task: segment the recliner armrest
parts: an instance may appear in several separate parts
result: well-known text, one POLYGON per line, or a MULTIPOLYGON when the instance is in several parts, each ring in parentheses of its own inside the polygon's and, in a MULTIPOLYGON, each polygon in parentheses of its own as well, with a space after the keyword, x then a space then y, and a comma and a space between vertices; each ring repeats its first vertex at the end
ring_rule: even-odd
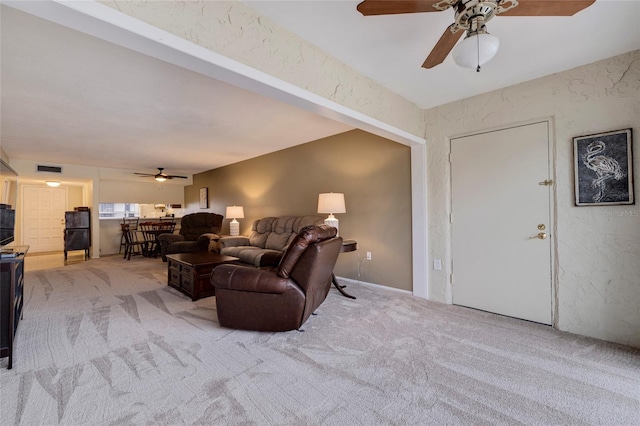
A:
POLYGON ((213 270, 210 281, 214 287, 240 291, 263 293, 280 294, 284 293, 288 286, 292 281, 288 279, 279 277, 273 271, 236 265, 220 265, 213 270))
POLYGON ((249 238, 245 236, 231 236, 229 237, 223 237, 219 239, 219 243, 221 244, 221 248, 240 246, 249 246, 250 244, 249 238))

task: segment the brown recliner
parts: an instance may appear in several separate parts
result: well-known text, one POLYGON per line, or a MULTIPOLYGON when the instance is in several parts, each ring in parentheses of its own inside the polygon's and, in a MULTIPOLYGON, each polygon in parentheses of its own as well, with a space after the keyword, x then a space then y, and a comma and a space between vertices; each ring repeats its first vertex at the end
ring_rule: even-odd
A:
POLYGON ((160 245, 160 250, 162 259, 165 263, 167 254, 198 252, 208 251, 212 241, 218 240, 220 237, 218 234, 222 226, 223 216, 215 213, 200 212, 185 215, 181 220, 181 224, 179 234, 160 234, 157 239, 160 245))
POLYGON ((330 288, 333 270, 342 244, 342 238, 336 237, 337 229, 324 225, 304 227, 286 250, 278 267, 264 269, 228 264, 218 266, 212 271, 211 282, 215 290, 218 319, 221 326, 229 328, 262 331, 285 331, 299 329, 325 299, 330 288))

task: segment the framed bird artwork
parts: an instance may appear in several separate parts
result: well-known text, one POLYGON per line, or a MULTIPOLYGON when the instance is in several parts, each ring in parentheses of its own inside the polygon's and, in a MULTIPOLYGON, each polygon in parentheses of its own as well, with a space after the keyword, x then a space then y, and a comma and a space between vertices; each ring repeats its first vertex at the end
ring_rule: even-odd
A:
POLYGON ((575 201, 576 206, 605 205, 625 205, 634 204, 632 146, 632 129, 619 130, 573 138, 574 147, 575 201))

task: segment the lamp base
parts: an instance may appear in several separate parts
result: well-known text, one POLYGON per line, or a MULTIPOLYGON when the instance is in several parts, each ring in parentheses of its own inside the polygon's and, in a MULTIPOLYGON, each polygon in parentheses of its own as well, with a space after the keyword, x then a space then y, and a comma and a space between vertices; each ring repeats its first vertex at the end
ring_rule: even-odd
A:
POLYGON ((338 219, 337 219, 331 214, 329 217, 324 220, 325 225, 331 226, 336 228, 338 231, 337 235, 335 236, 339 236, 339 223, 338 219))
POLYGON ((238 236, 239 234, 239 222, 235 219, 233 219, 230 223, 230 235, 233 236, 238 236))

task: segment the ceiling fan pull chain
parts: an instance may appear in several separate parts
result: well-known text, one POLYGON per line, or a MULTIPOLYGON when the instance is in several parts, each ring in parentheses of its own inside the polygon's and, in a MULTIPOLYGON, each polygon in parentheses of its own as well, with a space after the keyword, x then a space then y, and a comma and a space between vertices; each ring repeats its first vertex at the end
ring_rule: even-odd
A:
POLYGON ((479 44, 480 38, 478 34, 476 34, 475 37, 476 37, 477 45, 477 67, 476 72, 480 72, 481 68, 480 63, 480 48, 479 44))

